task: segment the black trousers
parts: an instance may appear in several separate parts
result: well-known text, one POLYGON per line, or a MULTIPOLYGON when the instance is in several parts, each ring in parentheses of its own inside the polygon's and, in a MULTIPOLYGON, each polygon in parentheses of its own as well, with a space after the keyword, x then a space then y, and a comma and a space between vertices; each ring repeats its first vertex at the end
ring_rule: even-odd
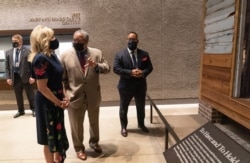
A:
POLYGON ((135 88, 134 90, 123 89, 119 89, 120 101, 120 108, 119 112, 121 127, 126 129, 127 128, 128 120, 127 116, 129 104, 134 96, 136 107, 137 115, 137 119, 138 125, 143 126, 144 126, 145 112, 145 103, 146 93, 146 89, 139 89, 135 88))
POLYGON ((35 108, 35 95, 34 90, 31 84, 27 83, 23 83, 21 79, 19 74, 18 73, 14 73, 14 82, 13 87, 15 94, 18 108, 18 112, 23 113, 24 113, 25 108, 24 107, 24 101, 23 94, 23 90, 25 90, 27 98, 29 102, 29 104, 30 108, 33 112, 35 108))

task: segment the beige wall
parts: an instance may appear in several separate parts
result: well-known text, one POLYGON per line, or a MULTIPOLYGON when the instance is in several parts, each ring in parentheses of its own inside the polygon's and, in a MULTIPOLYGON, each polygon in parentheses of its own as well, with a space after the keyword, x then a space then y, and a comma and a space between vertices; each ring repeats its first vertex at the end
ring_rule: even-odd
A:
MULTIPOLYGON (((5 0, 1 0, 0 3, 0 30, 16 30, 31 29, 39 24, 43 24, 53 28, 82 28, 89 32, 90 36, 90 41, 89 46, 95 47, 101 49, 105 57, 109 62, 112 67, 115 53, 126 46, 126 37, 128 32, 132 31, 136 31, 139 35, 140 42, 139 47, 149 52, 153 63, 154 69, 152 73, 148 78, 148 92, 152 98, 157 99, 190 98, 198 98, 201 43, 202 1, 192 0, 187 1, 179 0, 81 0, 17 0, 13 1, 5 0)), ((116 87, 119 77, 112 72, 110 74, 101 77, 102 95, 104 101, 115 101, 119 100, 118 93, 116 87)))

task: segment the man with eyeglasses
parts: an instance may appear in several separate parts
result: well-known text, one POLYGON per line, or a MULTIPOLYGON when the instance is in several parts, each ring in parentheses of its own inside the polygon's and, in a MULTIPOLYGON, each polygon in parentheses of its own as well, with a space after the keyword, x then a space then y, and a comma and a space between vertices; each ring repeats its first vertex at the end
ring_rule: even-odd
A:
POLYGON ((73 47, 67 50, 60 55, 61 61, 64 68, 63 82, 65 90, 65 94, 66 98, 70 101, 68 112, 71 129, 72 138, 75 151, 78 158, 82 160, 86 160, 87 156, 85 152, 85 147, 83 143, 84 133, 84 117, 87 110, 88 113, 89 122, 90 126, 89 128, 90 134, 89 145, 95 152, 100 153, 102 152, 102 148, 99 145, 99 107, 101 100, 101 90, 99 80, 99 74, 106 74, 110 72, 110 67, 107 62, 104 58, 101 50, 94 48, 88 47, 89 38, 89 34, 85 31, 80 29, 75 32, 73 36, 73 47))

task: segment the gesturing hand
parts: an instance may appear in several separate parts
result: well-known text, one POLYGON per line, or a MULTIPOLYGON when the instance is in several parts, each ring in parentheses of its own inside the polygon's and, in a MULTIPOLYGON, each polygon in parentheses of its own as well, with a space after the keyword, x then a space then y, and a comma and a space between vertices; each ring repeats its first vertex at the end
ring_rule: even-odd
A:
POLYGON ((93 60, 90 56, 87 60, 87 64, 85 64, 85 67, 89 67, 87 66, 92 67, 96 67, 97 65, 98 64, 94 61, 96 60, 93 60))

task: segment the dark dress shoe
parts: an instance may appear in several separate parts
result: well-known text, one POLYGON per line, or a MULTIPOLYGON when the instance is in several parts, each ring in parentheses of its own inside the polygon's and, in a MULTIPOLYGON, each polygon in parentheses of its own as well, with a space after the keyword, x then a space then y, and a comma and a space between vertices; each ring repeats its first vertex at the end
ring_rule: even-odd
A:
POLYGON ((121 135, 124 137, 127 137, 127 130, 126 129, 122 129, 121 131, 121 135))
POLYGON ((148 133, 149 131, 147 127, 143 125, 140 125, 138 126, 143 132, 148 133))
POLYGON ((32 116, 35 117, 36 117, 36 115, 34 111, 32 111, 32 116))
POLYGON ((82 160, 86 160, 87 158, 87 156, 85 152, 83 151, 79 151, 81 152, 77 152, 77 158, 78 158, 82 160))
POLYGON ((90 146, 93 150, 94 149, 95 152, 98 153, 102 153, 102 148, 97 144, 90 144, 90 146))
POLYGON ((25 114, 24 112, 18 112, 14 115, 14 119, 15 118, 19 117, 25 114))

